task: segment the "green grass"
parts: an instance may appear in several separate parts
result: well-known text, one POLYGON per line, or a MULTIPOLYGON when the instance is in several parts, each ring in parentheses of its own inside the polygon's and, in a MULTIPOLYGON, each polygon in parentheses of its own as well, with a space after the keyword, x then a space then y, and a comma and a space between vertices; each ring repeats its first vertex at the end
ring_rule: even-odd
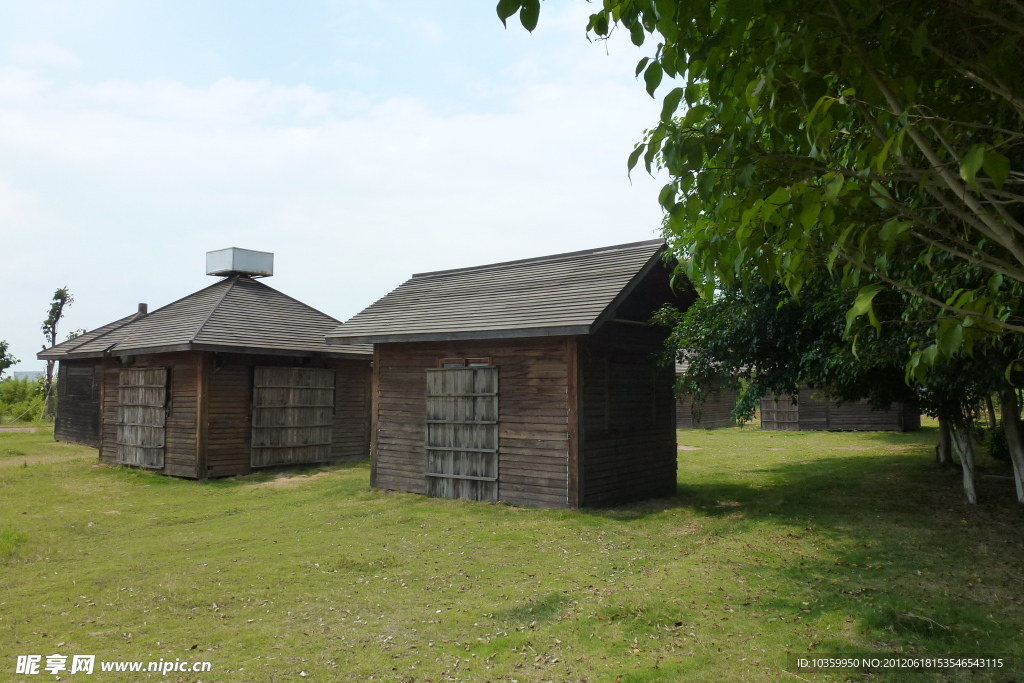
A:
MULTIPOLYGON (((867 680, 858 672, 784 673, 791 655, 854 652, 1004 654, 1016 657, 1015 670, 989 675, 874 672, 871 681, 1017 680, 1024 661, 1024 514, 1013 501, 1012 481, 981 476, 978 507, 963 504, 957 474, 932 464, 933 428, 914 434, 765 433, 749 428, 681 432, 680 474, 676 497, 608 510, 565 512, 432 499, 370 490, 366 463, 199 483, 97 464, 94 450, 50 442, 49 433, 0 435, 0 458, 0 678, 12 681, 16 654, 96 654, 99 660, 210 660, 212 674, 179 674, 183 681, 576 681, 812 681, 867 680)), ((175 675, 96 673, 97 681, 175 680, 175 675)), ((1005 475, 1004 465, 982 457, 980 472, 1005 475)))

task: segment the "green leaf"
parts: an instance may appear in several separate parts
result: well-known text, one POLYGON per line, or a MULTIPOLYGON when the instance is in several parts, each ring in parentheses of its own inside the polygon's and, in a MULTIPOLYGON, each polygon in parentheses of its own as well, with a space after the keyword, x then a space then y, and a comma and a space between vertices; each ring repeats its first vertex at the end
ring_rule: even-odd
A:
POLYGON ((645 32, 642 23, 637 19, 630 28, 630 35, 632 43, 637 46, 641 46, 645 39, 645 32))
POLYGON ((651 57, 643 57, 638 63, 634 73, 637 78, 650 61, 651 57))
POLYGON ((684 93, 684 88, 678 87, 669 92, 664 99, 661 115, 661 119, 664 123, 669 121, 677 109, 684 93))
POLYGON ((526 30, 532 33, 536 27, 538 22, 540 9, 540 0, 520 0, 522 7, 520 14, 520 19, 521 23, 526 30))
POLYGON ((922 56, 923 48, 927 41, 927 21, 922 21, 922 22, 915 32, 911 44, 911 50, 913 55, 918 57, 922 56))
POLYGON ((696 104, 689 107, 683 121, 683 126, 688 127, 692 126, 709 114, 712 110, 711 106, 704 104, 696 104))
POLYGON ((521 6, 520 0, 499 0, 496 7, 497 15, 507 29, 506 20, 517 12, 521 6))
POLYGON ((660 205, 667 211, 671 210, 672 205, 674 205, 676 193, 674 185, 670 183, 664 186, 660 192, 658 200, 660 205))
POLYGON ((697 189, 698 193, 701 198, 707 198, 713 190, 715 182, 715 174, 710 171, 704 171, 698 175, 697 184, 697 189))
POLYGON ((886 222, 882 227, 879 233, 880 239, 886 242, 894 241, 898 236, 905 232, 915 224, 911 221, 900 221, 894 218, 886 222))
POLYGON ((836 200, 845 183, 844 177, 837 173, 836 176, 826 184, 823 199, 826 203, 830 204, 836 200))
POLYGON ((952 358, 961 347, 963 343, 963 328, 959 320, 955 318, 943 318, 939 320, 936 336, 936 341, 940 352, 947 358, 952 358))
MULTIPOLYGON (((884 289, 879 285, 870 285, 860 289, 853 305, 846 313, 846 328, 844 335, 848 334, 855 320, 859 317, 868 313, 873 307, 873 300, 878 293, 884 289)), ((876 325, 876 330, 880 333, 880 325, 876 325)), ((877 319, 874 319, 873 324, 877 324, 877 319)))
POLYGON ((993 149, 987 149, 984 154, 983 164, 983 168, 985 172, 992 180, 996 188, 1001 190, 1010 172, 1010 160, 1006 157, 993 149))
POLYGON ((627 175, 631 172, 638 162, 640 157, 646 148, 645 144, 639 144, 628 157, 627 166, 627 175))
POLYGON ((644 73, 644 79, 647 92, 653 99, 655 91, 660 84, 663 76, 663 68, 656 60, 649 65, 644 73))
POLYGON ((783 187, 779 187, 765 200, 762 209, 761 216, 764 221, 768 221, 775 212, 780 208, 788 204, 790 200, 790 189, 783 187))
POLYGON ((971 149, 962 159, 959 173, 961 178, 970 185, 973 189, 977 190, 976 177, 977 172, 983 167, 986 145, 979 144, 972 147, 971 149))
POLYGON ((804 203, 798 216, 799 223, 807 230, 811 229, 815 226, 822 208, 822 204, 817 201, 804 203))

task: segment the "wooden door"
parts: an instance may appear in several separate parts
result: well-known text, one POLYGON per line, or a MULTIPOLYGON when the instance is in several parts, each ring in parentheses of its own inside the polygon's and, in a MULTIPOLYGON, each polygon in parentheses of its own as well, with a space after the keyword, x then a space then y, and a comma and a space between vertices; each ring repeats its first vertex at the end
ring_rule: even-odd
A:
POLYGON ((773 397, 761 398, 761 425, 763 430, 790 431, 799 431, 799 406, 793 400, 793 396, 778 396, 776 401, 773 397))
POLYGON ((426 470, 426 491, 429 496, 448 498, 464 498, 483 501, 497 501, 498 480, 498 370, 492 366, 427 369, 426 470))
POLYGON ((323 369, 272 367, 256 367, 254 371, 253 393, 251 464, 253 468, 287 464, 322 462, 330 459, 335 398, 335 370, 323 369))
POLYGON ((164 468, 165 444, 165 426, 167 410, 168 368, 120 369, 119 376, 117 413, 116 462, 158 469, 164 468))

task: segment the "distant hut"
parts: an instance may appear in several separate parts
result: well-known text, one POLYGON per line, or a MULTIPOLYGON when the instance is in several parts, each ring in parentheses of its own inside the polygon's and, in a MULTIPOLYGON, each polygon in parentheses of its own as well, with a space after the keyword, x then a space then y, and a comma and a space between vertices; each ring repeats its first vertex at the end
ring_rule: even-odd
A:
POLYGON ((898 402, 883 410, 875 410, 867 399, 837 404, 826 399, 819 391, 806 387, 800 387, 796 403, 791 396, 766 397, 761 399, 761 425, 763 430, 791 431, 814 430, 837 431, 912 431, 921 428, 920 411, 911 403, 898 402))
MULTIPOLYGON (((255 278, 272 275, 272 254, 230 249, 208 253, 208 274, 222 276, 218 282, 148 314, 143 312, 90 333, 88 339, 62 352, 61 365, 93 367, 93 387, 99 374, 98 442, 102 461, 138 466, 171 475, 198 479, 243 474, 262 467, 366 458, 369 451, 369 401, 371 349, 367 346, 327 346, 323 337, 340 322, 272 288, 255 278)), ((96 404, 95 391, 78 407, 70 396, 85 396, 83 390, 67 395, 64 410, 84 417, 96 404)))
POLYGON ((54 437, 56 441, 77 443, 96 448, 100 447, 100 410, 102 375, 100 358, 81 358, 72 360, 67 357, 69 353, 85 344, 110 333, 146 314, 146 304, 140 303, 138 312, 58 344, 37 354, 37 359, 58 362, 56 382, 57 405, 54 424, 54 437))
MULTIPOLYGON (((700 428, 707 429, 736 425, 732 412, 736 405, 738 394, 735 388, 725 378, 714 378, 704 392, 704 400, 697 404, 691 394, 677 396, 676 425, 678 429, 687 429, 700 428)), ((676 378, 686 372, 685 363, 676 362, 676 378)))
POLYGON ((378 488, 413 492, 437 497, 503 501, 519 505, 564 508, 601 505, 673 493, 676 483, 675 407, 672 366, 658 366, 653 358, 667 332, 645 324, 652 312, 668 301, 685 308, 670 287, 671 266, 664 261, 665 244, 657 240, 476 267, 418 274, 327 336, 330 343, 374 343, 372 485, 378 488))

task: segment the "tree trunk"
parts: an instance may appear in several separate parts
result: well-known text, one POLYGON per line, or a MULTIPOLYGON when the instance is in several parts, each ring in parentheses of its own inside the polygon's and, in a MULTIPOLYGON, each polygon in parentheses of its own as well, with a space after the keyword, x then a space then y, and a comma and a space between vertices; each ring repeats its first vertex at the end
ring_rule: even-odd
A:
POLYGON ((936 462, 941 465, 953 465, 951 446, 950 419, 939 415, 938 421, 939 423, 939 440, 936 449, 936 462))
POLYGON ((963 485, 968 504, 977 504, 977 497, 975 483, 975 471, 974 454, 970 424, 962 425, 953 425, 952 431, 953 443, 960 457, 963 473, 963 485))
POLYGON ((1018 503, 1024 503, 1024 442, 1022 442, 1022 430, 1019 415, 1019 406, 1015 389, 1006 385, 1000 392, 1003 425, 1010 457, 1012 462, 1018 503))
POLYGON ((45 380, 46 389, 42 413, 42 418, 45 420, 53 419, 55 413, 53 397, 53 390, 54 368, 56 361, 47 361, 45 380))
POLYGON ((996 415, 991 395, 986 395, 984 398, 984 403, 988 416, 989 428, 994 429, 998 426, 996 415))

